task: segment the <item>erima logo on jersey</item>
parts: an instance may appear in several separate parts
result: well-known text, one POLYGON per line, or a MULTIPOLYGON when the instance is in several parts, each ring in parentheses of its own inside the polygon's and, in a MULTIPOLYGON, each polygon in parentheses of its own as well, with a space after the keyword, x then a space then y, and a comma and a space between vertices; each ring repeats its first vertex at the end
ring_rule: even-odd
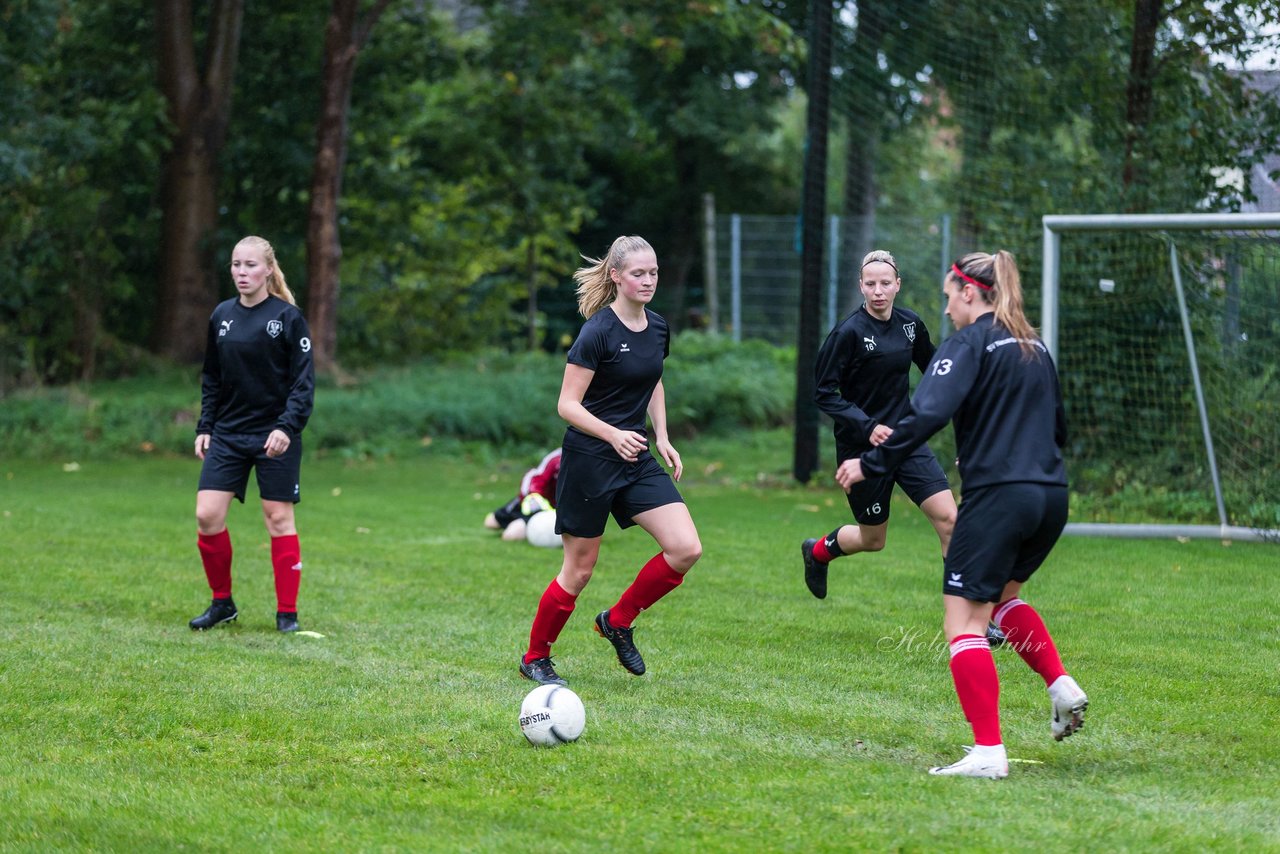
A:
POLYGON ((873 335, 872 337, 865 337, 863 338, 865 349, 868 351, 873 351, 876 347, 876 343, 873 335))
POLYGON ((269 320, 266 326, 266 330, 270 337, 275 338, 279 335, 282 330, 282 323, 278 320, 269 320))
POLYGON ((915 339, 915 322, 903 324, 902 330, 910 342, 914 343, 915 339))
POLYGON ((950 573, 947 581, 947 585, 953 587, 963 587, 960 573, 950 573))
POLYGON ((624 353, 630 352, 628 343, 625 342, 621 344, 619 352, 624 353))
POLYGON ((233 320, 222 320, 220 326, 219 337, 225 336, 230 330, 233 320))

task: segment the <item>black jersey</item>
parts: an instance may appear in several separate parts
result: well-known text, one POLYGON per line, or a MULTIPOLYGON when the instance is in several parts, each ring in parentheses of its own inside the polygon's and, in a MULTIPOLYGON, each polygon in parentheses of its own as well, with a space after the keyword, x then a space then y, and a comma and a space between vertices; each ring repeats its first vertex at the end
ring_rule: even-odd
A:
POLYGON ((311 338, 304 316, 295 306, 273 295, 254 306, 246 308, 237 297, 220 303, 211 315, 202 378, 202 406, 196 434, 225 433, 268 433, 277 428, 295 438, 302 432, 313 409, 314 381, 311 338))
POLYGON ((1035 357, 1025 358, 1018 340, 995 321, 994 312, 983 315, 942 344, 911 399, 908 415, 898 422, 889 440, 861 456, 863 472, 878 476, 893 468, 953 418, 960 472, 964 490, 1012 482, 1026 482, 1067 485, 1062 448, 1066 441, 1066 422, 1059 382, 1051 357, 1041 341, 1034 339, 1035 357))
MULTIPOLYGON (((607 307, 592 315, 583 325, 576 340, 568 352, 567 361, 593 371, 594 375, 581 402, 590 414, 612 426, 646 435, 647 409, 656 386, 662 376, 663 362, 669 353, 669 331, 665 318, 646 308, 647 328, 637 333, 626 327, 612 309, 607 307)), ((564 437, 564 448, 606 458, 616 458, 617 453, 609 443, 569 426, 564 437)))
POLYGON ((913 311, 894 307, 888 320, 880 320, 870 314, 864 305, 847 317, 829 333, 819 353, 815 366, 815 401, 819 408, 834 419, 834 434, 842 456, 853 456, 871 447, 868 437, 879 423, 894 427, 908 410, 910 366, 913 362, 923 373, 935 349, 925 325, 913 311))

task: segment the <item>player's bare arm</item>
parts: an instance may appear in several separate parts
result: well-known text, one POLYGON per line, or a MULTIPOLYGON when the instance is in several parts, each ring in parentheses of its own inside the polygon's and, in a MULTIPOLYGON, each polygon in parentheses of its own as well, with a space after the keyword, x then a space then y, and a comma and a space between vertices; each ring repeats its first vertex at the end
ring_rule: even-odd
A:
POLYGON ((661 457, 672 471, 673 480, 679 481, 681 477, 683 468, 681 459, 679 454, 669 440, 666 421, 665 390, 660 379, 654 389, 648 408, 648 415, 653 425, 655 438, 655 445, 661 457))

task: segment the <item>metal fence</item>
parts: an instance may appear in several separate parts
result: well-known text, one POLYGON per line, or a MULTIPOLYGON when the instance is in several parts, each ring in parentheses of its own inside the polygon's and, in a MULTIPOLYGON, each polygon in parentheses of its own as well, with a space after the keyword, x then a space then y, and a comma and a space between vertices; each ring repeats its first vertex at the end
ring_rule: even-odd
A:
MULTIPOLYGON (((715 289, 711 326, 736 339, 762 339, 781 346, 796 343, 799 318, 801 253, 800 220, 796 217, 731 214, 714 217, 715 289)), ((944 337, 940 275, 951 264, 951 220, 946 214, 935 220, 900 217, 827 217, 825 257, 825 277, 822 322, 827 330, 863 302, 857 285, 858 263, 870 249, 887 249, 896 257, 903 284, 898 304, 915 310, 927 322, 935 339, 944 337)))

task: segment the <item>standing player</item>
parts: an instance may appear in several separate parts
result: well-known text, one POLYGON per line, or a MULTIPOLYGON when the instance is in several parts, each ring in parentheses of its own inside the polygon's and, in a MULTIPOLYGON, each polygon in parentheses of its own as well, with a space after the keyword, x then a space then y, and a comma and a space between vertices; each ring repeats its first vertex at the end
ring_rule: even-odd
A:
MULTIPOLYGON (((914 312, 893 305, 902 284, 892 254, 876 249, 864 257, 858 279, 865 303, 830 332, 817 357, 815 403, 834 420, 837 465, 883 443, 909 407, 909 371, 913 362, 923 373, 935 351, 925 324, 914 312)), ((868 480, 848 491, 848 503, 857 525, 843 525, 823 538, 806 539, 801 547, 806 586, 820 600, 827 596, 828 564, 836 558, 864 551, 879 551, 885 547, 891 495, 895 481, 922 510, 936 530, 945 559, 956 516, 956 505, 946 476, 930 448, 921 445, 894 471, 868 480)))
POLYGON ((501 530, 503 541, 523 541, 526 536, 528 519, 534 514, 543 510, 553 509, 562 451, 556 448, 544 456, 536 466, 525 473, 515 498, 486 515, 483 526, 491 530, 501 530))
POLYGON ((883 477, 953 418, 962 484, 962 498, 943 578, 944 630, 950 646, 950 667, 961 706, 973 729, 975 745, 965 758, 946 766, 929 769, 931 774, 999 778, 1007 776, 1008 764, 999 724, 999 681, 984 631, 992 614, 1022 659, 1045 680, 1052 706, 1051 735, 1059 741, 1082 727, 1088 698, 1064 668, 1052 638, 1035 609, 1019 597, 1020 588, 1045 561, 1067 520, 1068 494, 1062 448, 1066 440, 1066 424, 1058 378, 1049 353, 1025 317, 1019 274, 1012 254, 1000 250, 994 255, 972 253, 955 262, 944 282, 948 314, 958 330, 939 349, 911 401, 910 410, 883 444, 839 466, 835 479, 847 490, 868 477, 883 477))
POLYGON ((302 452, 301 434, 312 411, 314 386, 311 337, 268 241, 252 236, 242 239, 232 251, 231 272, 239 297, 220 303, 211 315, 202 380, 202 402, 194 451, 203 462, 197 495, 198 546, 213 599, 209 609, 189 622, 192 630, 202 630, 235 620, 239 614, 232 598, 232 547, 225 520, 233 497, 243 502, 250 470, 255 469, 265 523, 270 536, 277 601, 276 627, 281 633, 298 630, 296 602, 302 565, 293 505, 300 500, 299 477, 302 452))
POLYGON ((569 352, 557 410, 567 422, 556 500, 558 533, 563 535, 564 557, 561 571, 542 594, 531 629, 529 647, 519 662, 520 675, 543 684, 567 684, 554 670, 550 649, 574 609, 577 597, 591 579, 609 514, 623 529, 637 524, 654 538, 660 548, 614 605, 595 617, 595 630, 613 645, 621 665, 635 676, 644 675, 645 664, 633 641, 632 623, 640 613, 679 585, 703 551, 696 528, 672 479, 650 453, 646 417, 652 424, 652 442, 678 482, 682 472, 682 460, 668 438, 662 370, 669 348, 669 329, 663 317, 646 308, 657 288, 658 268, 654 249, 642 237, 617 237, 604 259, 592 260, 575 272, 579 310, 586 320, 569 352))

